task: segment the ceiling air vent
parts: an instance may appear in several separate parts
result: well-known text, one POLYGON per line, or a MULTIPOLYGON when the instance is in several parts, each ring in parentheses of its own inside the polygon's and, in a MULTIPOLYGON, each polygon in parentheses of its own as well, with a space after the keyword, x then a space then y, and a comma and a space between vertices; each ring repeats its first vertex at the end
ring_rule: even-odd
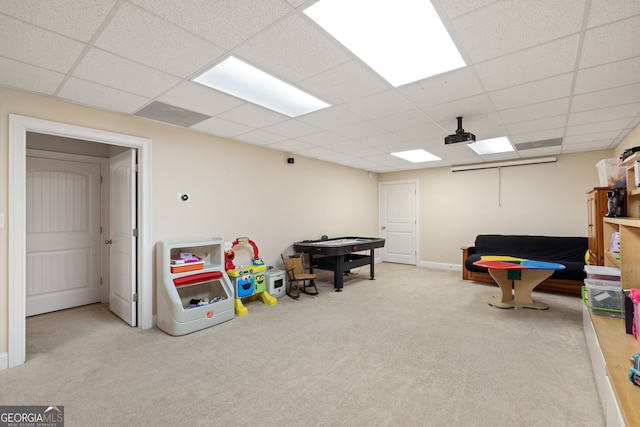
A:
POLYGON ((161 102, 155 101, 133 114, 136 116, 184 127, 189 127, 202 121, 211 118, 210 116, 163 103, 161 102))
POLYGON ((562 144, 562 138, 556 138, 552 139, 526 142, 518 144, 514 144, 517 151, 529 150, 530 149, 545 148, 549 147, 558 146, 562 144))

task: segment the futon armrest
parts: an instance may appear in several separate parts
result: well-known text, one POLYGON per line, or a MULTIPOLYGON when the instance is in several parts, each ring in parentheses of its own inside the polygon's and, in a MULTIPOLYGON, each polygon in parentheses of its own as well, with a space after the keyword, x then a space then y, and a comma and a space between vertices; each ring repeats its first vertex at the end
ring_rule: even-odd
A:
POLYGON ((462 252, 463 260, 467 258, 470 254, 471 255, 475 253, 475 246, 464 246, 462 247, 461 248, 462 252))
POLYGON ((475 246, 463 246, 462 248, 461 246, 462 254, 462 275, 463 280, 468 280, 469 278, 469 271, 466 269, 465 264, 466 259, 471 255, 475 253, 475 246))

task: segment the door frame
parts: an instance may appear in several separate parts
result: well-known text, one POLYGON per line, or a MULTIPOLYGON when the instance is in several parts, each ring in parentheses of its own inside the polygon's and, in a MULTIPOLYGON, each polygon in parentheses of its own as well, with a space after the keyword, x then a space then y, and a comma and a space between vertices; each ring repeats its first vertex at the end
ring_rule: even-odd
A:
MULTIPOLYGON (((415 211, 414 213, 416 222, 414 239, 416 260, 414 265, 419 265, 420 263, 420 228, 420 219, 419 215, 420 211, 420 197, 419 180, 415 179, 406 179, 404 180, 380 181, 378 184, 378 194, 380 195, 384 186, 386 185, 409 184, 413 184, 415 187, 415 211)), ((381 216, 380 214, 383 202, 381 197, 379 197, 378 216, 379 225, 378 226, 378 234, 381 238, 383 224, 381 222, 381 216)), ((383 262, 385 261, 383 256, 381 256, 383 262)), ((411 265, 410 263, 405 265, 411 265)))
POLYGON ((9 114, 9 167, 8 210, 9 214, 8 231, 8 368, 23 364, 26 359, 26 175, 26 149, 27 131, 138 149, 138 192, 137 196, 138 208, 138 246, 137 257, 138 273, 138 328, 147 329, 153 326, 152 308, 153 296, 152 269, 153 249, 152 234, 151 191, 152 178, 151 169, 151 155, 152 139, 138 137, 18 115, 9 114))

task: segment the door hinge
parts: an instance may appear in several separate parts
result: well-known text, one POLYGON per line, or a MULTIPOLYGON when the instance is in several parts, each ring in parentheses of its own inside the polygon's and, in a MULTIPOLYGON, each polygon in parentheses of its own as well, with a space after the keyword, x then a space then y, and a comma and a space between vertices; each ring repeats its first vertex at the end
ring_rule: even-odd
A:
POLYGON ((133 302, 138 302, 138 293, 134 293, 136 294, 133 294, 133 302))
POLYGON ((138 229, 133 229, 132 232, 132 236, 134 237, 138 237, 138 229))
POLYGON ((138 173, 139 169, 138 164, 134 164, 133 167, 133 171, 134 173, 138 173))
POLYGON ((99 284, 102 285, 103 283, 103 279, 104 278, 100 277, 99 284))
POLYGON ((100 184, 104 183, 103 182, 103 176, 100 176, 100 184))
POLYGON ((104 227, 100 226, 100 234, 103 234, 103 228, 104 227))

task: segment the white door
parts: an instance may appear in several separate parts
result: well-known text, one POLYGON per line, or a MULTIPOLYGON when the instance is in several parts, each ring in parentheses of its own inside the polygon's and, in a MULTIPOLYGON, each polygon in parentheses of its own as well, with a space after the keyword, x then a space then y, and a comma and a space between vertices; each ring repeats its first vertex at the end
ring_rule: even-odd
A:
POLYGON ((386 239, 384 247, 381 252, 382 261, 416 265, 416 210, 417 186, 415 182, 382 182, 379 187, 379 205, 380 236, 386 239))
POLYGON ((100 302, 100 265, 101 252, 100 219, 100 164, 30 157, 26 157, 26 315, 29 316, 93 303, 100 302))
POLYGON ((137 226, 136 191, 137 183, 135 170, 136 158, 136 150, 130 149, 110 159, 110 235, 106 242, 109 249, 110 279, 110 287, 109 296, 110 310, 130 325, 135 326, 137 317, 135 296, 137 291, 136 250, 137 239, 134 234, 137 226))

